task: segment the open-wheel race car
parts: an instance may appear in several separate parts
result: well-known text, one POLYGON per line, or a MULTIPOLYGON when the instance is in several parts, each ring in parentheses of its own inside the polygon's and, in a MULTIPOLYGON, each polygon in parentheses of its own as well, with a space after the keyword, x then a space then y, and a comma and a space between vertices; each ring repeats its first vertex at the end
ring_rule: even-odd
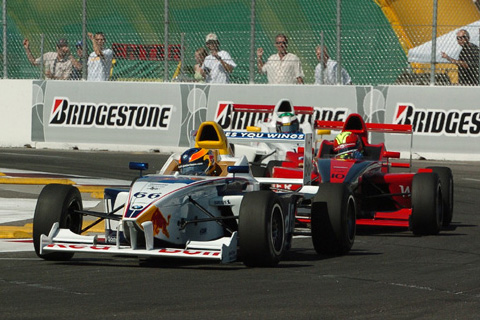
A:
MULTIPOLYGON (((447 167, 432 167, 422 168, 414 172, 393 172, 392 167, 411 168, 412 163, 411 152, 413 134, 411 125, 365 123, 361 115, 353 113, 349 115, 345 121, 316 121, 314 126, 318 129, 340 130, 339 134, 334 141, 323 140, 316 153, 312 175, 314 183, 320 186, 314 200, 317 204, 321 203, 331 211, 351 210, 356 212, 356 225, 408 227, 415 235, 429 235, 438 234, 442 227, 448 226, 452 222, 453 208, 453 177, 451 169, 447 167), (379 132, 387 134, 410 134, 410 163, 393 162, 389 159, 400 158, 400 152, 387 151, 384 143, 374 144, 369 143, 369 132, 379 132)), ((292 157, 273 169, 273 178, 300 178, 303 173, 295 162, 295 157, 292 157)), ((296 218, 302 223, 314 223, 307 214, 296 218)))
MULTIPOLYGON (((252 174, 246 157, 233 154, 225 133, 216 122, 205 122, 200 125, 196 136, 195 147, 181 154, 173 154, 158 173, 141 176, 132 182, 130 188, 106 188, 104 194, 106 212, 84 211, 80 191, 74 186, 53 184, 45 186, 38 198, 33 225, 33 237, 36 254, 45 260, 68 260, 77 252, 130 255, 146 258, 162 258, 169 257, 199 259, 212 259, 224 263, 235 261, 239 256, 246 266, 274 266, 280 261, 283 254, 290 248, 295 229, 295 216, 298 206, 308 199, 314 203, 311 208, 312 230, 312 242, 317 253, 324 255, 341 255, 350 251, 355 237, 355 211, 328 211, 316 202, 318 186, 311 186, 310 175, 305 173, 301 179, 256 178, 252 174), (295 191, 273 192, 269 187, 275 183, 294 183, 302 187, 295 191), (105 219, 105 236, 85 235, 81 233, 105 219), (82 227, 83 216, 92 216, 98 219, 86 227, 82 227)), ((306 151, 311 149, 311 135, 297 135, 291 139, 304 143, 306 151)), ((312 153, 305 153, 305 172, 311 172, 312 153)), ((144 163, 131 163, 131 167, 142 170, 148 166, 144 163)), ((229 133, 233 140, 240 133, 229 133)), ((276 137, 267 137, 273 141, 276 137)))
MULTIPOLYGON (((313 134, 311 123, 301 123, 298 118, 302 115, 312 115, 314 111, 313 107, 303 106, 293 106, 289 99, 281 99, 274 105, 255 105, 231 104, 234 112, 259 114, 263 115, 256 121, 254 126, 247 126, 246 130, 250 132, 288 134, 313 134)), ((237 153, 245 155, 251 165, 254 176, 271 176, 271 170, 273 166, 280 164, 291 156, 300 157, 303 164, 303 146, 295 141, 280 141, 282 142, 254 139, 242 141, 235 141, 234 148, 237 153)))

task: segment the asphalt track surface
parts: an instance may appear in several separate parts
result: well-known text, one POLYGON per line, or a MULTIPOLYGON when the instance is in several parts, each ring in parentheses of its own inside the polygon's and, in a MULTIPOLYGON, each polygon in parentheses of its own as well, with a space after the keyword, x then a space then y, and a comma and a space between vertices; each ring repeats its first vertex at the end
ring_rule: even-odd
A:
MULTIPOLYGON (((110 256, 78 254, 69 262, 51 262, 38 259, 33 251, 11 252, 0 252, 0 307, 2 319, 60 319, 73 318, 96 319, 114 318, 125 319, 141 318, 178 319, 452 319, 478 319, 480 314, 480 163, 456 162, 416 161, 414 166, 445 165, 452 167, 455 183, 455 200, 452 226, 437 236, 415 237, 406 229, 360 229, 352 251, 344 257, 327 258, 316 256, 309 237, 295 239, 292 250, 276 268, 247 268, 240 262, 224 265, 209 263, 173 260, 155 264, 139 264, 138 259, 122 256, 110 256)), ((40 150, 24 149, 0 149, 0 167, 130 180, 136 175, 127 168, 129 160, 150 162, 151 172, 159 169, 166 157, 158 154, 40 150)), ((0 184, 0 197, 34 197, 31 192, 12 191, 0 184)))

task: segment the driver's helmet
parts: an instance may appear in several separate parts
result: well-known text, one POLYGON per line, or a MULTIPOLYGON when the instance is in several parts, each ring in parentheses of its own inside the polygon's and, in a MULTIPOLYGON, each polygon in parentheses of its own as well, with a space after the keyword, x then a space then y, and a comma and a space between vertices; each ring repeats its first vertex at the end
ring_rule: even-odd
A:
POLYGON ((288 113, 283 113, 278 116, 278 119, 276 123, 276 131, 279 133, 296 133, 300 131, 299 124, 299 122, 297 118, 293 113, 287 112, 288 113))
POLYGON ((344 131, 337 135, 334 141, 334 150, 337 158, 348 159, 361 159, 363 156, 363 145, 361 139, 358 135, 353 133, 349 131, 344 131))
POLYGON ((211 175, 215 168, 215 157, 213 151, 208 149, 198 148, 191 148, 186 151, 181 155, 178 167, 180 174, 185 175, 211 175))

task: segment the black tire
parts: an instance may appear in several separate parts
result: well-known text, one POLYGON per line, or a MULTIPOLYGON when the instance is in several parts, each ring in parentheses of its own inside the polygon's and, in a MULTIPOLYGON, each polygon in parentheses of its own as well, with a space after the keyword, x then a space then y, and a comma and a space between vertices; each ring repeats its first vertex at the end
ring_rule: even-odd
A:
POLYGON ((410 219, 410 228, 415 235, 434 235, 438 234, 441 228, 443 217, 443 205, 440 179, 436 173, 418 173, 413 176, 411 197, 412 205, 412 213, 410 219))
POLYGON ((245 194, 240 207, 238 232, 240 253, 245 265, 251 267, 272 267, 278 264, 285 250, 286 240, 285 214, 282 205, 277 196, 273 191, 263 190, 245 194))
POLYGON ((40 254, 40 236, 43 234, 48 235, 54 223, 59 222, 60 228, 67 228, 75 233, 80 234, 83 220, 83 215, 73 212, 76 210, 83 210, 81 195, 78 189, 74 186, 58 184, 49 184, 43 188, 38 198, 35 210, 33 222, 33 239, 35 251, 38 256, 46 260, 65 261, 73 258, 73 253, 69 252, 56 252, 40 254))
POLYGON ((447 167, 427 167, 439 176, 441 186, 443 207, 443 217, 442 226, 446 227, 450 225, 453 217, 454 195, 454 188, 453 175, 451 169, 447 167))
POLYGON ((355 239, 356 225, 356 204, 353 195, 344 184, 328 183, 319 184, 319 189, 312 202, 311 217, 311 229, 313 246, 318 254, 323 255, 342 255, 348 253, 352 247, 355 239))

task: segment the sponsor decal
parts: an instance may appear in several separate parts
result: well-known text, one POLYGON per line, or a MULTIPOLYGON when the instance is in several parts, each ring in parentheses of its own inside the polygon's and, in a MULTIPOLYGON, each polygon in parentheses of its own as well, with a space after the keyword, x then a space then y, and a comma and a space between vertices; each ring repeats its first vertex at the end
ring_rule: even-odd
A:
POLYGON ((412 125, 413 132, 417 134, 437 136, 443 135, 448 136, 478 136, 480 132, 480 110, 461 110, 451 109, 447 110, 433 109, 424 109, 416 108, 413 104, 405 103, 399 103, 396 108, 393 121, 394 124, 401 124, 412 125))
POLYGON ((164 184, 161 183, 157 184, 150 184, 147 189, 149 190, 156 191, 160 190, 164 188, 168 187, 168 184, 164 184))
POLYGON ((53 104, 49 122, 50 126, 89 128, 93 127, 102 128, 128 128, 158 130, 168 130, 171 116, 174 107, 170 105, 154 105, 112 104, 96 104, 88 102, 71 102, 66 98, 56 97, 53 104))
POLYGON ((213 252, 211 251, 194 251, 182 249, 161 249, 157 251, 159 252, 157 253, 174 254, 178 254, 193 255, 212 256, 216 256, 220 255, 220 252, 218 251, 213 252))
POLYGON ((99 251, 99 250, 106 251, 110 249, 112 247, 108 246, 86 245, 69 244, 67 244, 50 244, 45 247, 50 248, 56 248, 54 247, 65 249, 84 249, 86 248, 99 251))
POLYGON ((170 237, 169 233, 167 229, 170 223, 171 215, 168 215, 166 219, 165 217, 155 204, 142 213, 142 214, 137 220, 137 224, 140 225, 146 221, 151 221, 153 225, 153 230, 154 236, 158 235, 161 231, 168 239, 170 237))
POLYGON ((272 187, 276 189, 285 190, 296 190, 300 188, 301 186, 301 185, 283 184, 273 184, 272 187))
MULTIPOLYGON (((399 185, 400 189, 401 189, 401 193, 406 194, 404 193, 411 194, 410 187, 410 186, 399 185)), ((402 197, 405 197, 405 195, 402 195, 402 197)))
MULTIPOLYGON (((161 249, 154 251, 152 251, 152 255, 156 253, 165 254, 180 254, 188 256, 219 256, 221 252, 219 251, 192 250, 180 249, 170 249, 164 248, 166 249, 161 249)), ((55 249, 55 248, 62 249, 73 249, 78 250, 87 249, 100 251, 116 250, 116 247, 110 246, 83 245, 65 244, 57 244, 53 243, 46 246, 46 248, 50 248, 55 249)))
POLYGON ((228 138, 236 138, 259 139, 259 138, 266 139, 274 139, 297 140, 304 140, 305 135, 303 134, 297 133, 291 134, 293 133, 277 133, 255 132, 239 132, 225 131, 225 136, 228 138))
MULTIPOLYGON (((268 122, 271 114, 257 105, 242 105, 241 111, 234 111, 233 103, 229 102, 219 102, 217 108, 214 121, 220 124, 221 127, 225 130, 245 130, 249 126, 255 126, 259 121, 268 122)), ((316 120, 345 121, 347 114, 348 116, 349 108, 343 108, 313 107, 313 113, 300 113, 296 115, 300 123, 312 123, 316 120)))
POLYGON ((210 204, 214 206, 227 206, 232 205, 231 201, 228 199, 223 199, 219 200, 211 200, 210 204))
POLYGON ((157 207, 153 214, 151 220, 153 224, 153 228, 154 234, 155 235, 159 234, 160 230, 168 239, 170 236, 167 227, 169 226, 170 222, 171 215, 167 215, 167 220, 163 215, 158 208, 157 207))

